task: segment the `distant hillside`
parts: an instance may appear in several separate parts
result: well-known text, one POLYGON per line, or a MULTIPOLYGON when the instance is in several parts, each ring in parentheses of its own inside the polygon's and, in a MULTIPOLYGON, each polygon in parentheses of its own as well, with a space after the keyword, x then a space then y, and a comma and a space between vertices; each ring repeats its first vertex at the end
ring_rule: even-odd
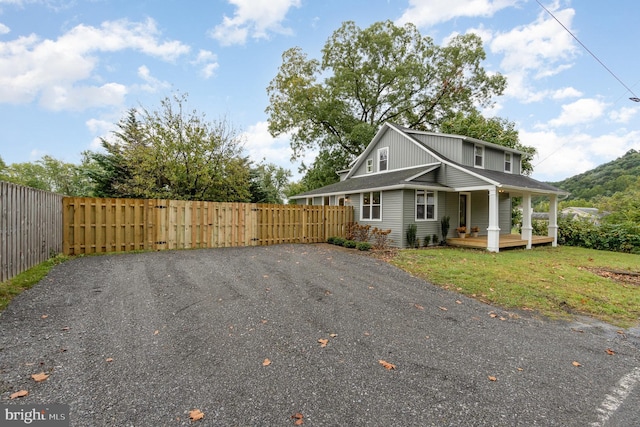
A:
POLYGON ((581 199, 590 200, 597 196, 611 196, 617 192, 623 192, 628 188, 632 186, 637 186, 637 181, 640 176, 640 152, 632 149, 623 156, 615 160, 599 166, 587 172, 571 177, 559 182, 550 183, 557 187, 570 192, 571 194, 568 200, 575 199, 581 199))

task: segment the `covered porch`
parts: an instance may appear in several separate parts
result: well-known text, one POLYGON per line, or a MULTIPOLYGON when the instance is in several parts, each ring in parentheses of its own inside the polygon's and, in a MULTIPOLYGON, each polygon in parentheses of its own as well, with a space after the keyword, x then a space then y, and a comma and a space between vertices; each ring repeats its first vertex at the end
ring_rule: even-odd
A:
MULTIPOLYGON (((488 236, 484 236, 472 237, 468 236, 461 238, 447 238, 447 244, 452 246, 484 249, 488 249, 488 236)), ((508 248, 521 247, 528 248, 528 241, 518 234, 503 234, 499 236, 499 249, 508 248)), ((553 244, 555 239, 553 236, 536 236, 534 234, 531 238, 531 246, 549 244, 553 244)))

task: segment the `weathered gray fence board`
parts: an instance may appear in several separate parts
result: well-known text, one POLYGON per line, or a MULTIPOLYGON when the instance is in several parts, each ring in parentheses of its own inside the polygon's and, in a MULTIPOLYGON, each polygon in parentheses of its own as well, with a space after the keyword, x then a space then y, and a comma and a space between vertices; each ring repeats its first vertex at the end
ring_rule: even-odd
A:
POLYGON ((53 254, 62 253, 62 204, 63 196, 22 186, 0 181, 0 281, 7 280, 24 271, 46 260, 53 254))

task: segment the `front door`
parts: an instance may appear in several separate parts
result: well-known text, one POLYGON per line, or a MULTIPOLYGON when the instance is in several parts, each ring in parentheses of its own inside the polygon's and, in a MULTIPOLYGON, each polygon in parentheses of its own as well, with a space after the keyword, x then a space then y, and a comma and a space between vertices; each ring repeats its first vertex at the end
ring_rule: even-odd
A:
POLYGON ((469 231, 470 223, 470 193, 460 193, 459 198, 459 227, 467 227, 467 232, 469 231))

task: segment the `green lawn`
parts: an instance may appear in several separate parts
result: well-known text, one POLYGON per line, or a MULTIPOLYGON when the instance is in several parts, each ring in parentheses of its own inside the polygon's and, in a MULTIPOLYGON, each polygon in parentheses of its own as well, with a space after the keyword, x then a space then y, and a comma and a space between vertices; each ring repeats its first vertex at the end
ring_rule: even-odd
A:
POLYGON ((640 287, 637 283, 625 283, 602 277, 593 271, 599 269, 640 273, 640 256, 572 247, 539 247, 531 250, 506 250, 496 254, 478 250, 447 248, 436 248, 412 250, 402 250, 390 261, 395 265, 432 283, 507 309, 518 309, 531 310, 555 318, 568 318, 575 314, 590 316, 620 327, 636 326, 640 320, 640 287))

